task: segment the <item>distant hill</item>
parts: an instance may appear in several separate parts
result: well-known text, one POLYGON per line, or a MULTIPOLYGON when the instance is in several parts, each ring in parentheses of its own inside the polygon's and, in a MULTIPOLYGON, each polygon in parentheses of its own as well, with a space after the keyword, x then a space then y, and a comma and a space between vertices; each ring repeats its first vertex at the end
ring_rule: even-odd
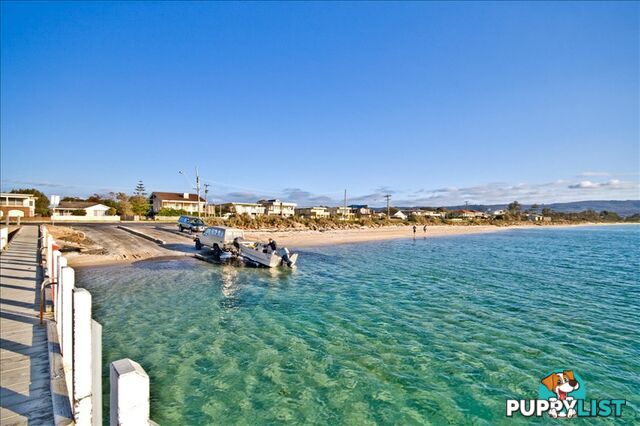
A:
MULTIPOLYGON (((604 210, 614 212, 624 217, 636 214, 640 214, 640 200, 591 200, 587 201, 581 201, 561 203, 542 204, 538 204, 540 208, 546 207, 557 212, 570 213, 588 210, 594 210, 599 212, 604 210)), ((448 210, 468 209, 481 211, 505 209, 508 204, 494 204, 490 205, 478 204, 468 204, 470 205, 444 206, 448 210)), ((415 209, 420 207, 396 207, 401 210, 410 209, 415 209)), ((529 209, 532 204, 523 204, 523 209, 529 209)), ((385 208, 377 208, 376 211, 385 211, 385 208)), ((429 206, 432 207, 440 207, 438 206, 429 206)))
MULTIPOLYGON (((539 204, 541 210, 543 206, 557 212, 570 213, 579 212, 587 210, 594 210, 599 212, 604 210, 614 212, 622 216, 628 216, 640 213, 640 200, 590 200, 588 201, 582 201, 561 203, 539 204)), ((448 206, 447 209, 451 210, 468 208, 468 209, 484 211, 502 209, 506 208, 507 204, 485 205, 470 205, 468 206, 448 206)), ((523 209, 529 209, 531 205, 523 204, 523 209)))

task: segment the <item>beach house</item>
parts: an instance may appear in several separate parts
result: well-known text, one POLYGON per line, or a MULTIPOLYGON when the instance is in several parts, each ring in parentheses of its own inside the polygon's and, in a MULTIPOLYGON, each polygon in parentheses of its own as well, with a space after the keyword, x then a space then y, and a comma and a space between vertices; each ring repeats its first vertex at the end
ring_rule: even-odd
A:
POLYGON ((405 220, 407 219, 407 215, 402 212, 400 210, 390 216, 393 219, 398 219, 405 220))
POLYGON ((303 218, 327 218, 331 215, 326 207, 308 207, 304 208, 296 208, 295 211, 296 216, 303 218))
POLYGON ((206 202, 204 198, 200 197, 196 194, 184 193, 162 192, 153 192, 151 195, 151 200, 152 214, 157 214, 160 210, 164 208, 178 210, 183 210, 191 214, 195 214, 199 211, 204 212, 206 202))
POLYGON ((6 193, 0 193, 0 216, 21 217, 31 217, 35 216, 35 202, 38 198, 30 194, 6 193))
POLYGON ((351 220, 356 216, 350 207, 339 206, 341 207, 333 207, 329 208, 329 212, 331 217, 335 218, 338 220, 351 220))
POLYGON ((289 217, 294 216, 295 212, 296 203, 283 202, 277 199, 273 199, 269 200, 259 200, 258 204, 262 205, 265 209, 265 215, 275 215, 283 217, 289 217))
POLYGON ((265 214, 265 206, 257 203, 249 203, 231 202, 229 203, 225 203, 220 206, 223 214, 228 213, 230 214, 241 215, 245 214, 251 217, 255 217, 260 216, 265 214))
POLYGON ((96 202, 80 201, 62 201, 56 207, 52 208, 52 219, 55 219, 59 217, 78 216, 83 216, 92 218, 108 216, 108 214, 110 207, 96 202))
POLYGON ((369 217, 372 215, 372 210, 367 206, 369 205, 350 205, 348 206, 351 210, 353 214, 354 213, 356 217, 360 218, 369 217))

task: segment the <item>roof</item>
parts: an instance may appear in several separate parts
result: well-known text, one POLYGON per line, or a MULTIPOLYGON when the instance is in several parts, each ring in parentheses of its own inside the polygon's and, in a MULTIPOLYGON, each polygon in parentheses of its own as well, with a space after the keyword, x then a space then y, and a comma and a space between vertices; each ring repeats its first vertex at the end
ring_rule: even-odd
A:
MULTIPOLYGON (((197 202, 198 198, 197 194, 193 194, 189 193, 188 198, 184 198, 184 193, 162 192, 154 192, 150 195, 153 197, 156 197, 162 200, 177 201, 186 201, 197 202)), ((200 197, 200 201, 203 202, 207 201, 204 198, 200 197)))
POLYGON ((100 203, 96 202, 80 201, 62 201, 55 209, 83 209, 91 207, 100 205, 108 208, 108 206, 105 206, 100 203))
POLYGON ((222 204, 225 205, 237 205, 248 206, 259 207, 263 207, 262 205, 257 203, 243 202, 230 202, 222 204))
POLYGON ((0 193, 1 198, 2 197, 17 198, 33 198, 38 199, 32 194, 12 193, 0 193))

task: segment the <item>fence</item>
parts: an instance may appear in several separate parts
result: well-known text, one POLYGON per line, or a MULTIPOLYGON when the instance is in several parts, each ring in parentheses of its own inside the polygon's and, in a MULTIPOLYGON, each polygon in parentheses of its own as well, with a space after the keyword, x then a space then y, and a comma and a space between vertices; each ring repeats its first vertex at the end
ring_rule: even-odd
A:
MULTIPOLYGON (((41 319, 48 307, 44 300, 48 294, 52 307, 52 317, 47 323, 47 333, 49 341, 51 388, 55 425, 74 424, 84 426, 102 425, 102 326, 92 318, 92 295, 85 289, 75 287, 75 270, 68 266, 67 259, 62 256, 54 240, 45 226, 40 226, 41 257, 44 274, 41 290, 41 319)), ((149 379, 143 368, 133 360, 123 359, 110 364, 110 425, 137 425, 154 424, 149 418, 149 379)))

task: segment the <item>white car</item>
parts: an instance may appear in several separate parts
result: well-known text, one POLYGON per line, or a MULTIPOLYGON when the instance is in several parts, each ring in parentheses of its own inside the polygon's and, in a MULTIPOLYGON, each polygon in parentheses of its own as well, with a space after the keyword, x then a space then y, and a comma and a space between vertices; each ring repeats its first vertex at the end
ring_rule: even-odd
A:
POLYGON ((232 228, 221 226, 214 227, 209 227, 204 230, 201 235, 195 238, 195 246, 198 250, 204 247, 208 247, 212 249, 216 255, 220 255, 224 251, 234 250, 233 242, 236 238, 243 239, 244 237, 244 231, 239 229, 232 228))

